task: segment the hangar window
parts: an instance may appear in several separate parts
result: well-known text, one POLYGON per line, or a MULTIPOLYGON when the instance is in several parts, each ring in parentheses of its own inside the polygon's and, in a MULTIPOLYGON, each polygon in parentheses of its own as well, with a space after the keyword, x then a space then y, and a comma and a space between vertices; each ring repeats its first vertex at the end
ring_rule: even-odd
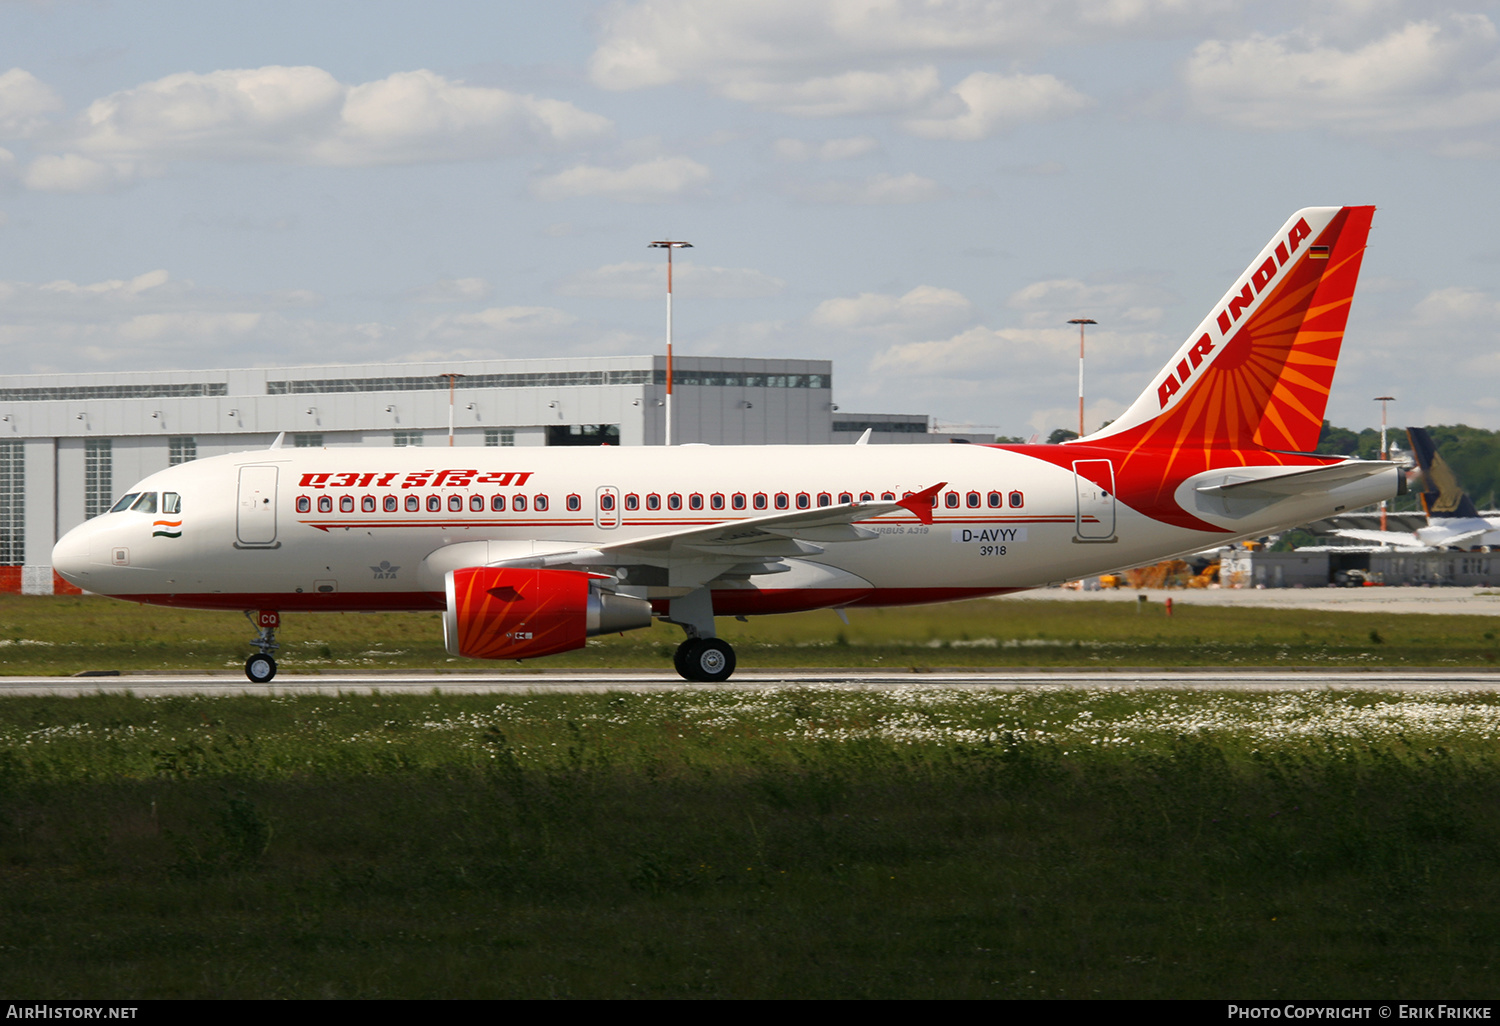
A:
POLYGON ((547 511, 549 504, 549 500, 547 495, 543 494, 539 494, 534 497, 533 504, 534 511, 542 512, 547 511))
POLYGON ((383 498, 382 504, 384 512, 397 512, 399 503, 396 496, 392 495, 388 495, 383 498))
POLYGON ((768 506, 768 498, 766 493, 755 493, 753 500, 754 509, 759 510, 765 510, 768 506))
POLYGON ((646 509, 654 511, 661 509, 661 500, 659 494, 651 493, 646 498, 646 509))
POLYGON ((742 510, 746 509, 747 503, 746 495, 743 493, 734 493, 731 498, 731 505, 734 510, 742 510))
POLYGON ((668 495, 667 504, 669 510, 680 510, 682 507, 682 498, 680 494, 676 493, 672 493, 668 495))
POLYGON ((420 498, 415 495, 408 495, 405 500, 405 509, 409 512, 416 512, 420 511, 420 498))
POLYGON ((311 508, 311 502, 309 496, 298 496, 296 500, 296 508, 297 512, 302 513, 310 512, 311 508))
POLYGON ((462 512, 464 508, 464 499, 462 495, 453 494, 448 497, 447 506, 450 512, 462 512))
POLYGON ((496 494, 490 499, 490 507, 493 512, 505 512, 506 504, 505 496, 496 494))
POLYGON ((1016 490, 1009 493, 1009 505, 1013 508, 1021 508, 1024 504, 1024 497, 1022 491, 1016 490))
POLYGON ((475 494, 471 496, 469 500, 469 506, 471 511, 478 512, 484 511, 485 507, 485 500, 483 496, 475 494))
POLYGON ((371 495, 364 495, 361 500, 361 507, 363 512, 375 512, 377 509, 377 501, 375 497, 371 495))
POLYGON ((427 510, 431 512, 440 512, 442 508, 441 496, 435 494, 427 496, 426 505, 427 510))
POLYGON ((788 493, 776 493, 774 500, 775 509, 784 510, 788 509, 790 504, 788 493))
POLYGON ((318 497, 318 511, 323 513, 332 512, 332 497, 324 495, 318 497))
POLYGON ((723 510, 725 507, 725 496, 721 493, 713 493, 710 498, 710 505, 713 510, 723 510))
POLYGON ((515 512, 524 512, 527 508, 527 501, 525 495, 515 495, 512 501, 512 510, 515 512))
POLYGON ((339 504, 341 512, 354 512, 354 497, 350 495, 345 495, 340 497, 339 504))
POLYGON ((568 511, 575 512, 581 510, 581 497, 577 494, 569 494, 566 499, 566 507, 568 511))
POLYGON ((704 505, 703 495, 700 493, 692 493, 689 497, 689 507, 693 510, 702 510, 704 505))

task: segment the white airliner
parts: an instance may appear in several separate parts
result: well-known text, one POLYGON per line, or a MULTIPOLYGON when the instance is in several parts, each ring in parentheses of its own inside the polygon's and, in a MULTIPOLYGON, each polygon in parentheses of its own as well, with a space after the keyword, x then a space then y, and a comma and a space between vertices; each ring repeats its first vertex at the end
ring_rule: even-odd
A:
POLYGON ((256 683, 274 677, 275 630, 286 611, 441 610, 448 652, 467 657, 525 659, 582 647, 590 635, 642 628, 658 617, 685 629, 675 668, 690 681, 724 681, 735 668, 735 652, 715 633, 715 617, 930 602, 996 595, 1190 552, 1313 520, 1397 495, 1405 481, 1397 464, 1313 455, 1373 212, 1373 207, 1324 207, 1294 213, 1125 414, 1099 433, 1063 445, 789 446, 630 448, 268 449, 180 464, 141 480, 105 514, 70 531, 53 550, 57 572, 84 590, 147 603, 244 611, 259 628, 245 672, 256 683))
POLYGON ((1337 535, 1393 547, 1405 551, 1427 551, 1446 548, 1474 548, 1500 544, 1500 518, 1481 516, 1474 503, 1460 483, 1454 470, 1438 452, 1435 441, 1423 427, 1408 427, 1408 437, 1424 481, 1424 488, 1419 496, 1428 524, 1410 533, 1351 528, 1337 530, 1337 535))

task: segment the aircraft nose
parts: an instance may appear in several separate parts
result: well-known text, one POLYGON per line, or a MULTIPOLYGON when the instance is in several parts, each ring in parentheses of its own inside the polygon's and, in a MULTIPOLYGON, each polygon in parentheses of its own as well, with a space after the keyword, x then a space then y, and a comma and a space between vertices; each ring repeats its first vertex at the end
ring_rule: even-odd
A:
POLYGON ((85 587, 90 574, 92 558, 93 529, 86 523, 71 530, 55 544, 52 554, 53 569, 68 582, 79 587, 85 587))

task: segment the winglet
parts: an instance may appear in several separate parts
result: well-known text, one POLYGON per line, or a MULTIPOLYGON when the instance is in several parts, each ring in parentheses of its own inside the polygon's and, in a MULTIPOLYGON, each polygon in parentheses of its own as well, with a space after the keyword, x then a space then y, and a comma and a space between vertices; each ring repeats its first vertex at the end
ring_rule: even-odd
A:
POLYGON ((897 504, 913 513, 921 523, 929 525, 933 523, 932 509, 936 504, 936 495, 946 486, 948 482, 942 482, 916 493, 909 494, 898 500, 897 504))

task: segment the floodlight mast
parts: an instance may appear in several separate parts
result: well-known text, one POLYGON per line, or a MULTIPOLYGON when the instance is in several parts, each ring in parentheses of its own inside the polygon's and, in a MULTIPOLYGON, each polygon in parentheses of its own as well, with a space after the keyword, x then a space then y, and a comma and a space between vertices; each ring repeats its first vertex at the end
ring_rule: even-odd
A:
POLYGON ((673 420, 672 415, 673 393, 673 372, 672 259, 673 250, 679 248, 692 248, 692 244, 684 241, 668 240, 660 240, 649 243, 648 248, 661 248, 667 251, 667 346, 665 412, 665 445, 669 446, 673 445, 673 420))
POLYGON ((1084 428, 1084 337, 1085 325, 1097 324, 1095 320, 1084 318, 1074 318, 1067 323, 1079 325, 1079 353, 1079 438, 1083 437, 1085 433, 1084 428))
POLYGON ((436 374, 437 378, 447 378, 449 389, 448 444, 451 448, 454 444, 454 392, 456 377, 466 376, 462 373, 450 372, 436 374))
MULTIPOLYGON (((1381 403, 1381 433, 1380 458, 1383 462, 1389 459, 1387 444, 1387 403, 1396 399, 1392 396, 1379 396, 1373 400, 1381 403)), ((1387 503, 1383 498, 1380 502, 1380 529, 1383 533, 1387 528, 1387 503)))

